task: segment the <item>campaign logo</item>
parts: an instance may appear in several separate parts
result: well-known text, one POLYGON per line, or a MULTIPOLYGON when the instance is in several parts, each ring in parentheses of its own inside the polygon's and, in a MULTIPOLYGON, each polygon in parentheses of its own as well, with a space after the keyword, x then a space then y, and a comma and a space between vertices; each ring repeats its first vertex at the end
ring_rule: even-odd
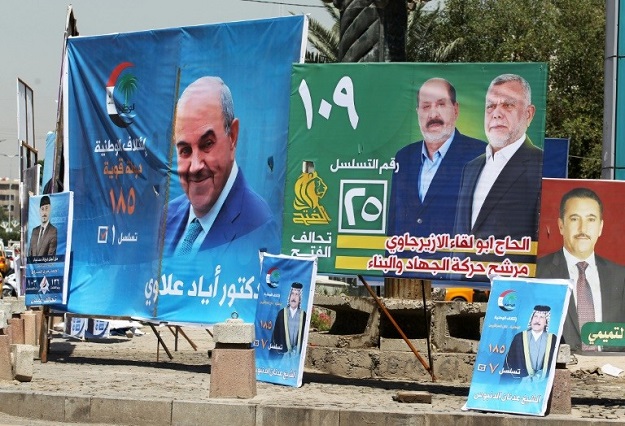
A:
POLYGON ((133 95, 137 88, 137 78, 132 73, 126 72, 127 68, 134 66, 131 62, 124 62, 117 65, 110 75, 106 87, 106 101, 107 113, 114 124, 121 128, 125 128, 132 124, 136 115, 134 111, 136 106, 132 101, 133 95))
POLYGON ((387 182, 379 180, 351 180, 347 179, 340 182, 339 209, 339 221, 338 228, 339 232, 357 234, 386 234, 386 216, 387 182))
POLYGON ((273 267, 268 270, 268 272, 266 276, 266 283, 272 288, 277 288, 279 285, 280 273, 278 268, 277 267, 273 267))
POLYGON ((517 295, 516 291, 512 290, 506 290, 499 295, 497 303, 499 308, 505 311, 511 311, 516 309, 517 295))
POLYGON ((294 190, 295 196, 293 204, 295 211, 293 215, 293 222, 307 225, 314 224, 328 224, 331 220, 320 200, 325 196, 328 188, 322 178, 315 171, 311 173, 305 172, 300 175, 295 184, 294 190))

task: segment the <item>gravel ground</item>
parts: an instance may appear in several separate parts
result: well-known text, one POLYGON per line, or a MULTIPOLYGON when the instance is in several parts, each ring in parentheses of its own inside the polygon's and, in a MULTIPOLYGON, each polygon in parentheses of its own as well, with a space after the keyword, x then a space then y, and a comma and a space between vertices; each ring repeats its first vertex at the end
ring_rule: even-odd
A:
MULTIPOLYGON (((173 355, 173 360, 158 346, 156 337, 150 328, 146 326, 141 329, 146 334, 130 338, 123 336, 94 341, 82 341, 66 338, 57 333, 52 339, 47 363, 35 362, 32 382, 0 382, 0 389, 39 392, 52 392, 70 395, 83 395, 145 399, 159 398, 176 400, 209 401, 210 361, 208 353, 214 346, 211 335, 204 329, 184 328, 185 332, 197 346, 197 351, 180 335, 176 351, 174 334, 166 327, 157 327, 158 331, 173 355)), ((258 382, 256 398, 236 401, 254 404, 268 402, 275 404, 292 406, 361 409, 365 411, 428 412, 459 412, 468 394, 470 384, 456 383, 418 383, 410 381, 338 378, 306 369, 301 389, 258 382), (392 400, 398 391, 426 391, 432 393, 432 404, 403 404, 392 400)), ((625 372, 614 378, 602 373, 600 367, 608 363, 625 370, 625 356, 577 357, 577 363, 568 366, 572 373, 572 413, 564 418, 586 418, 609 419, 625 422, 625 372)), ((52 424, 32 422, 20 423, 20 419, 0 415, 0 424, 52 424)))

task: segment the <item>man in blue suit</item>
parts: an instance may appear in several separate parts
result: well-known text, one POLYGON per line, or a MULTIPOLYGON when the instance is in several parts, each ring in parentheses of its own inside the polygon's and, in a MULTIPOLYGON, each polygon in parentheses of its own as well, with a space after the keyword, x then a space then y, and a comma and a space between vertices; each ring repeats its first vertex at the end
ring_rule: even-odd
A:
POLYGON ((184 194, 171 201, 168 206, 165 241, 165 256, 194 254, 199 251, 226 245, 241 237, 247 237, 245 247, 255 251, 263 249, 274 251, 279 249, 278 229, 271 211, 265 201, 249 187, 235 160, 235 155, 239 131, 239 120, 235 118, 232 96, 228 87, 219 77, 202 77, 190 84, 182 94, 177 104, 174 128, 174 142, 177 155, 177 170, 184 194))
POLYGON ((402 235, 407 232, 414 236, 426 237, 432 234, 452 234, 461 174, 462 169, 466 163, 483 153, 486 147, 484 142, 461 134, 455 127, 459 112, 459 105, 456 99, 456 90, 452 84, 441 78, 433 78, 426 81, 420 88, 417 94, 417 113, 420 130, 424 140, 409 144, 398 151, 394 160, 400 164, 398 172, 393 174, 389 207, 387 235, 402 235))
POLYGON ((454 230, 456 234, 470 234, 485 239, 492 235, 497 239, 507 236, 517 240, 529 235, 535 242, 537 235, 538 211, 541 186, 543 151, 532 143, 525 133, 535 115, 535 107, 531 102, 531 89, 527 81, 519 75, 505 74, 497 77, 491 82, 486 95, 485 120, 485 130, 489 143, 486 152, 466 165, 463 171, 454 230))

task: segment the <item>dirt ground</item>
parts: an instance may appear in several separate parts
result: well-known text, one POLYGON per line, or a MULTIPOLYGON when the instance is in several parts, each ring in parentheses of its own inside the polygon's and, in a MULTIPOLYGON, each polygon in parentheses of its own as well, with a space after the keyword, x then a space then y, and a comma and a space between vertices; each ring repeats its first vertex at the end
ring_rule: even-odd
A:
MULTIPOLYGON (((59 333, 53 334, 47 363, 35 362, 32 382, 0 382, 0 389, 96 396, 143 399, 150 398, 199 401, 209 400, 210 374, 209 352, 215 347, 212 338, 205 328, 182 328, 190 342, 180 332, 176 343, 175 329, 164 326, 154 328, 157 334, 148 326, 143 326, 139 331, 145 334, 132 337, 120 336, 91 341, 83 341, 66 337, 59 333), (169 358, 162 346, 158 345, 158 333, 174 358, 169 358)), ((458 412, 467 399, 469 383, 419 383, 399 380, 349 379, 331 376, 307 369, 304 374, 302 388, 295 388, 257 382, 257 396, 247 401, 253 403, 270 401, 274 404, 307 407, 313 406, 380 411, 384 410, 413 412, 423 410, 433 412, 458 412), (426 391, 432 393, 432 404, 403 404, 392 400, 398 391, 426 391)), ((573 413, 566 418, 589 418, 625 420, 625 372, 615 377, 603 373, 601 369, 606 363, 625 370, 625 356, 578 356, 574 364, 569 365, 572 375, 572 391, 573 413)), ((7 424, 23 424, 10 418, 7 424)), ((0 415, 0 423, 8 421, 0 415)))

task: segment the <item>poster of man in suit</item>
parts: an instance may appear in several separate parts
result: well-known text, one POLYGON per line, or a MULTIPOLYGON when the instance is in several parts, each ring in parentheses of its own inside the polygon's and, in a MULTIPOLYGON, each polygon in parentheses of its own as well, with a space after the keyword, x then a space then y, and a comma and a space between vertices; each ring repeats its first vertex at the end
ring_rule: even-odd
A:
POLYGON ((583 333, 584 324, 602 323, 607 324, 625 322, 625 312, 623 308, 625 300, 625 258, 616 247, 620 247, 619 237, 623 231, 619 215, 621 209, 617 200, 622 199, 625 189, 624 182, 544 179, 539 237, 539 257, 537 263, 537 278, 564 278, 572 280, 573 289, 563 329, 563 340, 574 352, 623 351, 625 347, 613 339, 597 340, 587 345, 589 332, 583 333))

